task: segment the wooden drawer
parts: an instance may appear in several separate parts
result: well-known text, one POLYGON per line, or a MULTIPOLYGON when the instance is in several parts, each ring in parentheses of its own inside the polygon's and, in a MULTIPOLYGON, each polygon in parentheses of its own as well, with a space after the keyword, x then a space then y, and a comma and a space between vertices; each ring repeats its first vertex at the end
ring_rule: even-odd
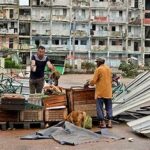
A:
POLYGON ((67 95, 50 95, 50 96, 43 98, 43 104, 45 108, 59 106, 66 106, 67 105, 66 96, 67 95))
POLYGON ((24 110, 20 112, 20 121, 43 121, 43 110, 24 110))

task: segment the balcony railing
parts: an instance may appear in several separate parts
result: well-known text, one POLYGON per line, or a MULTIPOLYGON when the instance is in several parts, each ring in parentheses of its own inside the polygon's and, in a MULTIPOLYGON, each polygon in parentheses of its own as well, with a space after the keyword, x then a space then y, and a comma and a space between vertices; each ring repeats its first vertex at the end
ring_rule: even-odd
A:
POLYGON ((32 35, 50 35, 51 33, 49 29, 45 30, 38 31, 40 30, 38 29, 36 30, 32 29, 32 35))
POLYGON ((52 20, 63 21, 69 21, 69 16, 57 15, 53 15, 52 18, 52 20))
POLYGON ((121 9, 126 8, 126 4, 122 2, 112 2, 111 1, 110 8, 115 9, 121 9))
POLYGON ((131 38, 141 38, 141 33, 140 32, 138 33, 128 33, 128 37, 131 38))
POLYGON ((93 2, 92 0, 91 5, 91 7, 96 7, 107 8, 108 6, 108 2, 98 2, 100 1, 93 2))
POLYGON ((19 2, 16 0, 0 0, 0 4, 17 4, 19 2))
POLYGON ((31 20, 31 16, 29 15, 20 15, 19 18, 21 20, 31 20))
POLYGON ((110 17, 109 22, 116 23, 126 23, 126 19, 121 17, 117 17, 115 18, 111 18, 110 17))
POLYGON ((42 16, 38 15, 34 16, 32 14, 32 20, 37 21, 49 21, 50 20, 50 16, 42 16))
POLYGON ((30 44, 19 44, 18 47, 18 49, 22 50, 29 49, 30 49, 30 44))
POLYGON ((115 37, 122 37, 123 35, 123 33, 119 31, 111 31, 110 34, 110 36, 115 37))
POLYGON ((129 20, 129 24, 137 25, 141 25, 141 19, 137 17, 135 18, 130 18, 129 20))
POLYGON ((91 51, 96 51, 94 52, 98 51, 102 51, 106 50, 107 46, 106 48, 106 45, 92 45, 91 47, 91 51))
POLYGON ((91 20, 95 21, 94 22, 107 23, 108 21, 108 17, 102 16, 94 16, 96 17, 92 17, 91 20))
POLYGON ((109 32, 107 31, 94 31, 94 35, 92 36, 105 37, 109 35, 109 32))
POLYGON ((145 18, 144 20, 144 24, 150 24, 150 18, 145 18))
POLYGON ((76 38, 77 37, 84 37, 88 36, 88 33, 85 31, 81 30, 77 30, 74 32, 76 33, 72 32, 72 36, 74 34, 76 38))
POLYGON ((53 1, 52 5, 55 6, 69 6, 70 4, 70 0, 56 0, 58 1, 53 1))
POLYGON ((87 16, 83 16, 77 15, 76 17, 76 21, 88 21, 89 19, 89 17, 87 16))
POLYGON ((73 0, 72 2, 72 6, 75 7, 80 7, 78 6, 82 7, 86 7, 90 6, 90 0, 84 0, 76 1, 78 0, 73 0))
POLYGON ((4 29, 0 29, 0 34, 18 34, 16 27, 15 29, 10 29, 2 28, 4 29))

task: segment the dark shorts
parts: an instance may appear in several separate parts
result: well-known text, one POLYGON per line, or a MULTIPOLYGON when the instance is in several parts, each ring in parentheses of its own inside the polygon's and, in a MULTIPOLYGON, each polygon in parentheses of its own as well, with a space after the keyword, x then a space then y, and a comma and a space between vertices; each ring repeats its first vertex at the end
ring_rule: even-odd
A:
POLYGON ((30 79, 29 82, 30 94, 39 93, 41 93, 44 85, 44 78, 41 78, 37 79, 30 79))

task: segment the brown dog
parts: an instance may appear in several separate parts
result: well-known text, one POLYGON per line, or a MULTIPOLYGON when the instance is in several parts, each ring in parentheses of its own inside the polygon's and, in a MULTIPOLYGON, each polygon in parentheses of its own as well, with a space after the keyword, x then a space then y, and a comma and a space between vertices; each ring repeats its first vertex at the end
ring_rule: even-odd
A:
POLYGON ((82 111, 72 111, 71 113, 67 115, 66 113, 64 116, 64 120, 68 121, 76 125, 76 126, 83 127, 84 126, 84 122, 86 118, 86 112, 82 111))

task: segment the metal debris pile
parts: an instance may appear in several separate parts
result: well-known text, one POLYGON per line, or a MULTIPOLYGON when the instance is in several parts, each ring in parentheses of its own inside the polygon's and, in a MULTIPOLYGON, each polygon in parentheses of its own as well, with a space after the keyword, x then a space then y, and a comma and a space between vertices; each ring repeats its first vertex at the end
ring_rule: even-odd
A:
POLYGON ((124 90, 117 95, 116 96, 113 100, 113 117, 119 120, 126 121, 128 125, 132 127, 134 131, 145 135, 148 137, 150 137, 150 72, 147 71, 137 76, 132 82, 128 84, 124 90))

